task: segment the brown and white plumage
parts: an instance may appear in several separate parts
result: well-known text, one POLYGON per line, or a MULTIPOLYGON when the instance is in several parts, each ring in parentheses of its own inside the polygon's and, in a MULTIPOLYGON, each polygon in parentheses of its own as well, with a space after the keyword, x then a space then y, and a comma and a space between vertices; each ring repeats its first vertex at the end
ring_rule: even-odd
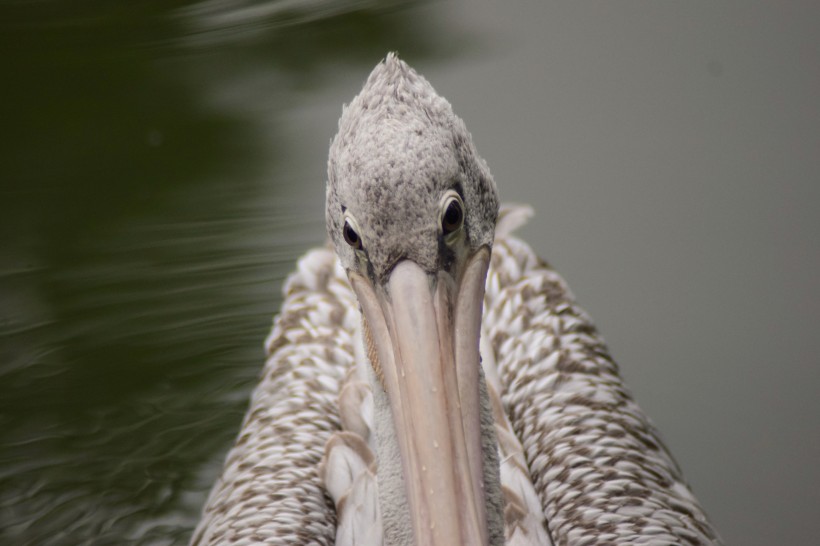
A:
POLYGON ((318 475, 318 465, 330 436, 341 427, 337 402, 341 380, 353 361, 354 334, 360 319, 354 297, 333 253, 327 248, 310 252, 299 261, 297 270, 287 280, 283 289, 285 300, 265 345, 268 356, 236 443, 228 454, 221 476, 211 491, 199 525, 191 541, 191 545, 244 544, 333 544, 336 526, 334 508, 318 475))
MULTIPOLYGON (((593 324, 574 301, 563 280, 519 240, 509 234, 527 213, 521 207, 500 212, 485 289, 481 347, 488 387, 481 398, 491 401, 482 411, 486 422, 492 408, 496 421, 494 434, 482 433, 484 446, 490 437, 498 448, 506 543, 511 544, 668 544, 714 544, 720 541, 649 420, 632 399, 593 324)), ((238 439, 209 498, 191 544, 333 544, 337 538, 337 506, 341 520, 339 541, 354 544, 380 543, 367 521, 383 523, 379 500, 372 497, 379 486, 379 447, 374 440, 373 406, 386 403, 362 341, 361 313, 348 280, 351 265, 342 266, 330 248, 309 252, 285 286, 285 301, 267 343, 269 357, 238 439)), ((430 85, 392 55, 377 70, 382 84, 425 92, 430 85)), ((329 220, 330 229, 341 229, 341 223, 329 220)), ((374 277, 391 274, 376 267, 374 277)), ((481 162, 465 170, 484 168, 481 162)))

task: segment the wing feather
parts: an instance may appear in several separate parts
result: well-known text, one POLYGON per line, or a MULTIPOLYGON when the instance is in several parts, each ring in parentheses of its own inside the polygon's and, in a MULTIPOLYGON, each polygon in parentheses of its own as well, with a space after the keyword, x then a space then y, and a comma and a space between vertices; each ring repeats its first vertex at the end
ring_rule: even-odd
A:
POLYGON ((485 320, 502 390, 502 402, 520 442, 555 545, 618 543, 627 544, 720 544, 719 538, 652 423, 631 396, 600 335, 585 312, 577 306, 565 282, 524 243, 512 237, 496 239, 485 298, 485 320))

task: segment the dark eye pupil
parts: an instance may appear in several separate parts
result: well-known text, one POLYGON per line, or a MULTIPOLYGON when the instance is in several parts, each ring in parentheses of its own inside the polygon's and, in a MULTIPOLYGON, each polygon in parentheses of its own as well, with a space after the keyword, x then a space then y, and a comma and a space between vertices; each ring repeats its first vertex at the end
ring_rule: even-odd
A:
POLYGON ((455 200, 451 201, 446 210, 442 220, 442 227, 445 233, 449 233, 459 228, 463 218, 463 212, 460 203, 455 200))
POLYGON ((358 235, 351 227, 346 221, 343 230, 343 235, 346 243, 352 247, 357 248, 361 248, 361 243, 360 239, 358 235))

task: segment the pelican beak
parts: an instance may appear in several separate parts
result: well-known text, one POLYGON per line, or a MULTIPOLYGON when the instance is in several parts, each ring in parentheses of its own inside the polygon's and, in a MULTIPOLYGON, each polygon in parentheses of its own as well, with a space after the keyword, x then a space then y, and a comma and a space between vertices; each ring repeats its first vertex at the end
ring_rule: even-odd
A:
POLYGON ((416 544, 443 545, 465 544, 484 545, 488 543, 487 511, 484 482, 479 385, 479 343, 484 287, 490 256, 489 248, 481 248, 466 259, 458 279, 445 272, 429 274, 414 262, 405 260, 397 264, 382 287, 375 289, 369 280, 355 272, 350 274, 350 280, 360 302, 378 363, 373 362, 389 400, 398 441, 416 544))

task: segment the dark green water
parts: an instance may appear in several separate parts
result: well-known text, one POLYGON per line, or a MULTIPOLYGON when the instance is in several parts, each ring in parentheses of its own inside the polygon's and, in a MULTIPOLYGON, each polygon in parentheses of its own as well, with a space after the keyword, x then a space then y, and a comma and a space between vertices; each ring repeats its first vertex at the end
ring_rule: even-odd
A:
POLYGON ((323 192, 324 178, 305 192, 291 138, 279 120, 307 94, 333 85, 331 66, 349 67, 360 80, 386 51, 399 48, 411 60, 442 54, 433 37, 421 39, 432 27, 401 3, 376 8, 363 2, 290 3, 278 2, 3 2, 0 14, 2 154, 0 197, 0 544, 186 544, 208 491, 233 440, 263 360, 262 343, 280 301, 279 286, 298 255, 324 239, 322 203, 305 201, 323 192))

